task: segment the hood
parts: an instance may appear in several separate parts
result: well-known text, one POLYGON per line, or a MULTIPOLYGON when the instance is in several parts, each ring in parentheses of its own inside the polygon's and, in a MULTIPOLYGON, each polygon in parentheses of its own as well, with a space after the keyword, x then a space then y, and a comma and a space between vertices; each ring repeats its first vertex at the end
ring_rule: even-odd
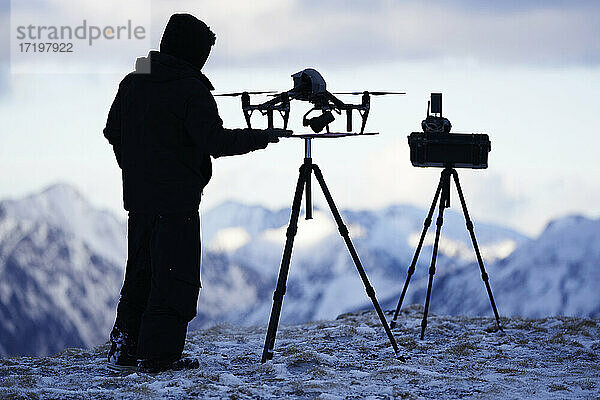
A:
POLYGON ((202 69, 210 53, 211 49, 215 42, 215 35, 206 24, 190 14, 173 14, 169 20, 163 34, 160 45, 160 52, 166 54, 179 58, 193 65, 198 69, 202 69))
POLYGON ((183 60, 173 56, 156 51, 152 51, 145 57, 141 57, 136 60, 135 69, 135 73, 140 74, 144 79, 154 81, 167 81, 193 77, 200 79, 209 90, 214 90, 214 87, 207 77, 195 66, 183 60))

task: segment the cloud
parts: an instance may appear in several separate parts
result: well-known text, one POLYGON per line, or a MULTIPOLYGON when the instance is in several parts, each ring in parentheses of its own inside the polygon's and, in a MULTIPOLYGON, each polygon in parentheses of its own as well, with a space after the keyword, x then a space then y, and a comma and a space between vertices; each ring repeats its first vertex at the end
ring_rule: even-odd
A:
POLYGON ((0 0, 0 98, 6 94, 8 90, 9 65, 10 59, 9 46, 10 38, 10 2, 7 0, 0 0))
POLYGON ((445 1, 432 2, 356 1, 326 1, 263 1, 233 5, 213 2, 203 2, 202 9, 188 1, 173 2, 157 1, 153 2, 154 29, 161 30, 171 10, 186 10, 206 20, 215 27, 219 38, 212 62, 223 64, 293 63, 324 60, 331 64, 352 65, 388 60, 474 59, 483 63, 528 64, 541 66, 596 65, 600 62, 600 6, 597 2, 529 1, 490 2, 460 1, 456 3, 445 1))
POLYGON ((472 0, 441 0, 439 3, 458 8, 479 12, 519 12, 547 8, 567 8, 575 6, 580 7, 596 6, 597 2, 593 0, 514 0, 492 1, 472 0))
POLYGON ((10 12, 9 5, 5 4, 3 0, 0 0, 0 4, 3 4, 0 7, 0 63, 9 63, 9 53, 10 31, 10 12))
MULTIPOLYGON (((441 0, 428 2, 379 0, 369 1, 264 0, 251 2, 172 0, 127 2, 128 12, 117 11, 113 2, 80 1, 75 3, 56 0, 36 1, 19 5, 38 15, 40 9, 54 21, 80 22, 82 18, 115 20, 114 15, 138 18, 150 10, 152 16, 151 31, 151 47, 157 48, 165 25, 170 15, 175 12, 189 12, 206 21, 217 34, 217 42, 210 63, 215 66, 260 66, 322 65, 346 67, 389 61, 430 61, 467 59, 486 64, 510 64, 552 67, 571 65, 597 66, 600 59, 600 3, 589 1, 523 1, 483 2, 472 0, 449 1, 441 0)), ((124 43, 111 52, 111 60, 139 57, 124 43)), ((1 60, 7 60, 8 34, 0 42, 1 60)), ((1 0, 0 14, 4 19, 9 13, 9 1, 1 0)))

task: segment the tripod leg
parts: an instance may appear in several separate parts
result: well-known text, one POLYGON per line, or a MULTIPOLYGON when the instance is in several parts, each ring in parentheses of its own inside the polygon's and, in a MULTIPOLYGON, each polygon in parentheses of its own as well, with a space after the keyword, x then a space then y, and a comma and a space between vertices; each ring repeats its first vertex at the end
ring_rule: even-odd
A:
MULTIPOLYGON (((438 217, 436 221, 436 232, 431 263, 429 271, 429 277, 423 319, 421 325, 421 332, 420 339, 423 340, 426 327, 432 286, 435 270, 439 242, 441 230, 443 223, 443 218, 444 210, 448 203, 448 199, 443 196, 441 197, 439 205, 438 217)), ((445 185, 449 186, 450 182, 449 174, 444 170, 442 173, 442 177, 440 181, 440 186, 442 191, 446 190, 446 196, 449 192, 449 189, 444 189, 445 185)))
POLYGON ((399 351, 398 346, 392 333, 387 323, 387 321, 379 304, 376 298, 375 291, 371 285, 352 242, 349 236, 349 233, 335 204, 323 177, 321 170, 317 165, 313 164, 312 168, 324 194, 334 218, 338 226, 339 231, 345 242, 362 280, 367 294, 370 298, 395 352, 397 355, 399 351))
POLYGON ((442 186, 442 179, 440 179, 435 195, 427 216, 424 222, 424 226, 421 234, 419 242, 414 255, 410 266, 408 269, 406 280, 403 287, 399 301, 395 310, 393 318, 390 324, 391 329, 395 328, 398 315, 400 310, 411 278, 415 271, 415 267, 423 244, 426 233, 430 226, 435 208, 436 203, 437 203, 442 186))
POLYGON ((283 299, 286 289, 286 283, 288 275, 294 239, 297 231, 297 226, 300 210, 303 191, 310 165, 304 164, 300 167, 299 178, 298 179, 293 202, 290 220, 286 234, 286 241, 276 288, 273 297, 273 304, 267 331, 261 362, 263 363, 273 358, 273 349, 282 306, 283 299))
POLYGON ((499 330, 503 331, 500 323, 499 316, 492 292, 489 282, 489 278, 484 266, 484 265, 476 239, 474 231, 474 227, 469 215, 462 190, 456 170, 452 170, 452 174, 456 185, 466 223, 473 245, 475 251, 481 274, 482 280, 484 281, 497 324, 499 330))

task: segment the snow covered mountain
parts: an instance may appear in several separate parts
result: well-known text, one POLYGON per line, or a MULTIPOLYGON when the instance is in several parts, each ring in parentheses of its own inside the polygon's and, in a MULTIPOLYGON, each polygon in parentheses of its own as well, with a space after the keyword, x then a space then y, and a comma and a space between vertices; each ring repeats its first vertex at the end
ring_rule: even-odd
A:
MULTIPOLYGON (((487 267, 496 302, 501 315, 518 315, 532 318, 553 315, 600 317, 600 291, 597 286, 600 281, 600 219, 590 219, 580 216, 569 216, 550 222, 539 237, 525 242, 507 257, 487 267)), ((492 315, 488 298, 476 264, 462 266, 452 271, 443 271, 435 277, 432 299, 432 309, 436 312, 452 314, 492 315)), ((407 304, 424 301, 426 282, 420 281, 412 285, 407 304)), ((394 301, 389 298, 385 305, 390 306, 394 301)))
MULTIPOLYGON (((125 261, 125 222, 107 212, 95 209, 72 187, 61 183, 25 199, 0 201, 0 354, 51 354, 67 346, 91 346, 105 341, 112 324, 125 261)), ((600 221, 579 217, 570 217, 553 222, 539 238, 532 240, 512 230, 475 221, 475 227, 501 315, 540 316, 554 314, 585 316, 599 315, 600 296, 592 284, 597 281, 600 247, 600 221)), ((193 328, 210 326, 220 322, 266 325, 281 257, 289 215, 289 209, 276 210, 227 202, 203 213, 202 226, 203 238, 202 289, 193 328)), ((340 313, 371 307, 355 268, 328 210, 315 209, 313 221, 301 218, 295 243, 282 318, 283 323, 335 318, 340 313)), ((371 211, 341 211, 361 259, 384 308, 394 308, 421 230, 426 211, 412 207, 399 205, 371 211)), ((491 315, 462 215, 449 210, 445 217, 431 308, 434 313, 491 315)), ((423 302, 434 231, 432 226, 409 290, 405 305, 423 302)))
POLYGON ((110 248, 111 241, 124 236, 123 226, 110 214, 102 214, 92 209, 74 189, 65 185, 58 185, 49 188, 43 192, 21 200, 0 202, 0 355, 20 354, 25 355, 51 354, 68 346, 79 346, 88 347, 106 340, 107 332, 114 319, 113 313, 123 273, 122 267, 115 263, 122 246, 115 243, 115 248, 110 248))
POLYGON ((498 290, 504 295, 528 300, 514 303, 506 312, 512 315, 526 315, 530 317, 553 315, 562 315, 600 317, 600 292, 598 284, 600 280, 600 219, 589 219, 582 216, 570 216, 551 222, 539 238, 524 245, 508 257, 497 264, 498 276, 498 290))
POLYGON ((126 244, 123 240, 127 227, 113 214, 105 210, 99 210, 95 208, 74 188, 67 184, 61 183, 53 185, 38 193, 16 200, 4 200, 0 202, 0 215, 5 215, 17 221, 38 221, 61 229, 64 233, 82 240, 94 251, 117 264, 121 264, 126 256, 126 244))
MULTIPOLYGON (((486 265, 497 306, 501 315, 520 316, 531 318, 553 315, 562 315, 599 318, 600 314, 600 291, 597 286, 600 281, 600 219, 590 219, 580 216, 569 216, 550 222, 538 238, 526 241, 507 257, 486 265)), ((433 284, 431 307, 432 311, 456 315, 492 315, 490 303, 476 262, 447 269, 438 267, 433 284)), ((405 304, 424 303, 427 282, 424 278, 411 282, 405 304)), ((394 307, 398 297, 383 298, 384 307, 394 307)))
MULTIPOLYGON (((194 322, 196 327, 222 320, 230 322, 250 324, 265 324, 269 313, 289 218, 289 209, 271 211, 259 206, 249 206, 231 202, 227 202, 203 214, 203 242, 206 250, 202 275, 204 284, 198 308, 199 316, 194 322), (228 273, 240 277, 237 290, 223 290, 221 280, 217 283, 212 280, 226 264, 228 273), (243 280, 244 275, 252 278, 243 280)), ((358 274, 329 211, 316 209, 311 221, 300 218, 298 232, 295 241, 282 321, 293 322, 332 318, 341 313, 369 306, 369 302, 358 274)), ((342 211, 343 215, 366 271, 379 296, 384 298, 396 296, 400 289, 423 226, 425 211, 409 206, 393 206, 374 211, 342 211)), ((462 215, 449 210, 446 215, 438 261, 440 268, 452 269, 473 262, 474 256, 462 215)), ((486 261, 490 262, 504 257, 527 238, 517 232, 493 225, 477 224, 477 234, 486 261)), ((433 226, 427 238, 414 280, 423 277, 427 270, 434 234, 433 226)), ((223 284, 231 285, 236 279, 227 278, 223 284)))

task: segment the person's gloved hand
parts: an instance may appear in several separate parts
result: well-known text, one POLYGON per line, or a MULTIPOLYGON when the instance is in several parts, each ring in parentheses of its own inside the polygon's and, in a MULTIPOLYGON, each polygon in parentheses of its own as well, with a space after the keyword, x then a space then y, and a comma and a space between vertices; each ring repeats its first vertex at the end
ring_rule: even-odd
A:
POLYGON ((290 136, 293 132, 290 130, 281 129, 277 128, 272 128, 270 129, 266 129, 265 132, 267 133, 268 137, 268 142, 271 143, 275 143, 279 142, 279 138, 281 137, 285 137, 290 136))

